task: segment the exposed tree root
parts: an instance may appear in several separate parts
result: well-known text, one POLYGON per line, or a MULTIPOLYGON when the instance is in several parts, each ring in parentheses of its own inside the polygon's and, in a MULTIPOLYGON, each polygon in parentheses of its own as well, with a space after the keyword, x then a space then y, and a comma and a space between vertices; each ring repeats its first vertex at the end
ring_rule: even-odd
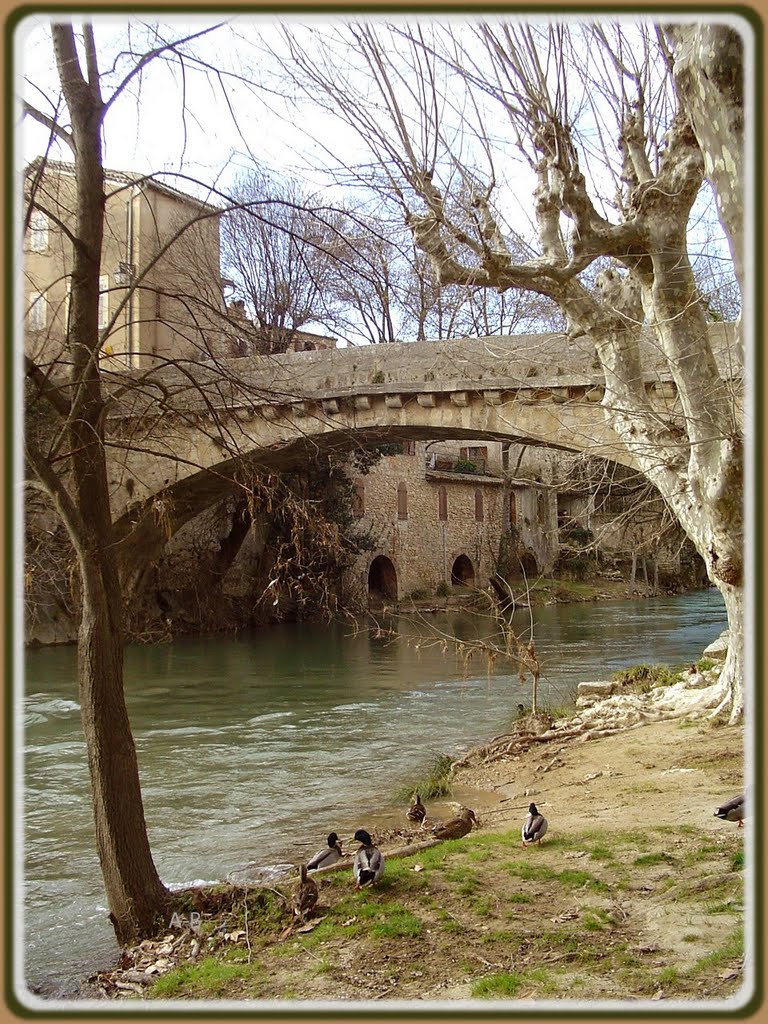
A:
POLYGON ((475 764, 486 765, 522 754, 535 744, 576 740, 584 742, 637 728, 649 722, 702 717, 712 718, 721 714, 730 706, 732 690, 719 667, 704 672, 683 672, 671 686, 654 688, 646 693, 621 693, 597 700, 585 708, 579 708, 572 717, 552 725, 543 732, 532 731, 529 719, 522 720, 516 731, 496 735, 489 743, 472 749, 453 765, 453 771, 475 764))

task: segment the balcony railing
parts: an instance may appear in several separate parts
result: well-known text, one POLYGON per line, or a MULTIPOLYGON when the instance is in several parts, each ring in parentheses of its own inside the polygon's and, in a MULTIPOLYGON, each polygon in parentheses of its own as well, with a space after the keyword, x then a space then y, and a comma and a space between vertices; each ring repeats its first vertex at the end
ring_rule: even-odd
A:
POLYGON ((487 458, 475 458, 471 459, 435 453, 428 453, 426 459, 426 469, 429 471, 488 476, 487 458))

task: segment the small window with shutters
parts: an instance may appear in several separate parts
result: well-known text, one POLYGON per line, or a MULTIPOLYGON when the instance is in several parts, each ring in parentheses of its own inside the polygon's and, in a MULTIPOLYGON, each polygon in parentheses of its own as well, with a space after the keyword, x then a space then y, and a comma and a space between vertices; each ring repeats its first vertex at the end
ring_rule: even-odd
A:
POLYGON ((43 211, 35 209, 31 212, 28 231, 28 247, 31 252, 45 252, 48 248, 48 239, 49 221, 47 216, 43 211))
POLYGON ((508 526, 515 527, 517 523, 517 508, 516 495, 514 491, 510 491, 508 503, 508 526))
POLYGON ((438 493, 438 520, 444 522, 448 520, 448 499, 447 488, 444 486, 440 486, 438 493))
POLYGON ((399 520, 408 520, 408 496, 406 483, 402 482, 398 485, 397 492, 397 514, 399 520))
POLYGON ((41 331, 46 329, 48 318, 48 301, 46 295, 40 292, 32 292, 28 295, 27 318, 27 324, 30 331, 41 331))

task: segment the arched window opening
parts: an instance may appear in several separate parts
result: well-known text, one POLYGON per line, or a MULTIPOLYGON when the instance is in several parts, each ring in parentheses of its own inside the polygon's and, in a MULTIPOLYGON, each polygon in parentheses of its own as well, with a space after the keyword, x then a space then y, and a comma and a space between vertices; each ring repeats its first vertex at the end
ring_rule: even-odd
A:
POLYGON ((520 559, 520 563, 521 569, 526 578, 530 580, 538 575, 538 569, 535 557, 531 552, 528 551, 523 553, 520 559))
POLYGON ((546 515, 546 505, 544 495, 540 492, 537 497, 537 516, 538 522, 542 524, 545 523, 546 515))
POLYGON ((448 520, 448 499, 447 488, 444 486, 440 486, 438 492, 438 513, 439 521, 444 522, 448 520))
POLYGON ((481 489, 477 488, 474 493, 475 518, 476 522, 484 522, 484 497, 481 489))

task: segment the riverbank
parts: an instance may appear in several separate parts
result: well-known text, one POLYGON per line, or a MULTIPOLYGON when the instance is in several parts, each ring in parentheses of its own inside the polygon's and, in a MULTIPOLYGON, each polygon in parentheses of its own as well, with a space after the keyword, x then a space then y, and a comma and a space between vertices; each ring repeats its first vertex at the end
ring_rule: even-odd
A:
POLYGON ((141 1000, 180 999, 355 1001, 449 1001, 509 999, 561 1002, 571 1000, 722 1000, 732 998, 742 985, 743 838, 748 832, 714 818, 713 809, 744 786, 742 728, 703 721, 650 721, 629 732, 582 741, 577 738, 535 743, 504 756, 472 757, 457 772, 456 785, 483 795, 480 828, 464 838, 390 860, 377 888, 355 893, 349 868, 322 876, 318 912, 300 928, 290 928, 290 886, 218 894, 219 907, 201 901, 202 934, 172 932, 159 944, 147 944, 124 955, 121 970, 96 977, 92 992, 141 1000), (551 822, 543 844, 521 850, 518 830, 532 799, 551 822))

